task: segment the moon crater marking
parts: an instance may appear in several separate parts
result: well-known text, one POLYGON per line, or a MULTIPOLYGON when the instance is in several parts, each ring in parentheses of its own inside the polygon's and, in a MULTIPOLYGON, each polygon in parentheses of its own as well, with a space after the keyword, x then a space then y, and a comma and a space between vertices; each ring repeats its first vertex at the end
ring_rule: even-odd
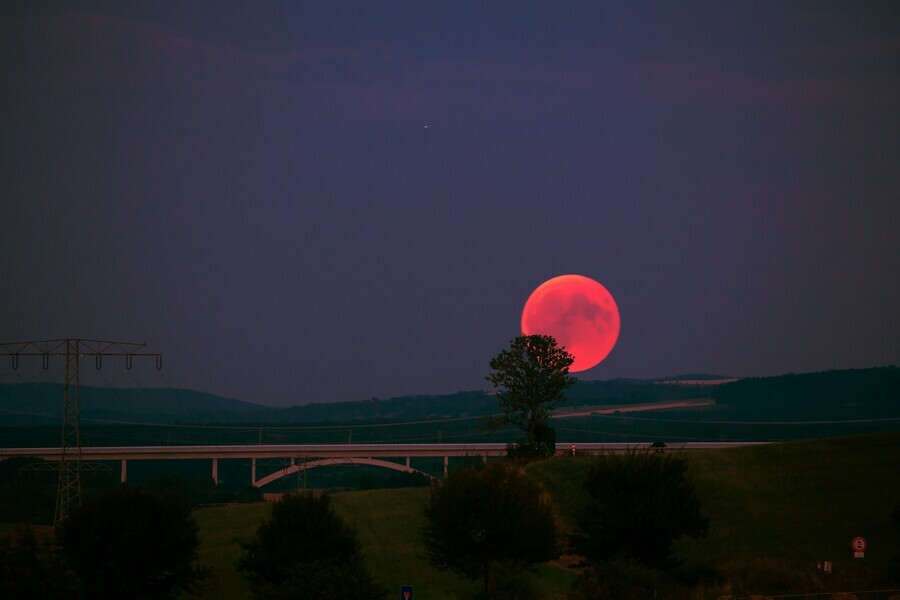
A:
POLYGON ((570 368, 571 373, 581 371, 594 367, 607 357, 617 340, 620 328, 618 307, 609 291, 597 281, 580 275, 563 275, 548 280, 535 289, 527 300, 522 314, 521 327, 524 335, 538 334, 551 335, 574 356, 575 360, 570 368))

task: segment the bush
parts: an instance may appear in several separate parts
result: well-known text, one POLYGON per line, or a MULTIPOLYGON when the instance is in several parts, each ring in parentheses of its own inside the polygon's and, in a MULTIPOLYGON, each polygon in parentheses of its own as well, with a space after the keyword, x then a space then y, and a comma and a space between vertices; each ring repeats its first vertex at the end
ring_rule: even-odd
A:
POLYGON ((507 457, 511 460, 523 463, 544 459, 553 455, 555 451, 543 443, 538 443, 518 442, 516 443, 508 443, 506 449, 507 457))
POLYGON ((302 493, 285 495, 273 508, 271 517, 263 521, 251 543, 244 545, 246 553, 239 561, 238 567, 254 586, 257 597, 267 599, 315 597, 325 599, 333 598, 369 600, 385 596, 385 591, 379 587, 363 567, 361 549, 354 533, 333 510, 328 494, 302 493))
POLYGON ((686 476, 686 462, 670 454, 633 452, 625 455, 604 455, 597 458, 591 466, 585 486, 590 500, 578 519, 578 533, 572 538, 577 551, 595 564, 616 557, 638 562, 651 567, 667 569, 676 565, 670 554, 672 542, 684 535, 698 537, 706 535, 708 521, 701 513, 700 502, 686 476))
POLYGON ((71 513, 57 528, 57 538, 67 560, 81 580, 86 598, 96 600, 129 598, 137 600, 171 598, 182 590, 190 591, 205 575, 195 564, 198 544, 197 528, 189 508, 182 499, 174 495, 159 495, 143 488, 126 485, 104 490, 71 513))
POLYGON ((433 489, 425 507, 426 524, 422 531, 427 557, 438 568, 452 570, 469 579, 483 578, 486 596, 490 588, 490 572, 498 566, 513 570, 526 568, 554 557, 557 550, 555 514, 551 505, 538 484, 530 479, 522 470, 508 463, 498 461, 475 468, 464 469, 454 473, 439 487, 433 489))

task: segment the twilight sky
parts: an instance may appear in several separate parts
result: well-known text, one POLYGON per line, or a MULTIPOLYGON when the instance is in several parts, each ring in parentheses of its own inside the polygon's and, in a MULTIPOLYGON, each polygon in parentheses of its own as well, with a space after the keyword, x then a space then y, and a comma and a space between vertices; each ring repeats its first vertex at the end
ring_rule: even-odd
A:
MULTIPOLYGON (((0 342, 65 337, 143 341, 164 355, 164 376, 142 371, 141 386, 177 385, 274 406, 487 388, 488 361, 519 333, 520 310, 535 287, 556 274, 577 273, 597 279, 613 293, 621 313, 621 335, 609 358, 580 378, 651 377, 698 371, 740 376, 900 364, 900 4, 893 2, 420 2, 123 2, 3 2, 0 21, 0 342)), ((0 358, 0 382, 11 383, 29 375, 0 358)), ((129 385, 116 368, 103 368, 111 383, 129 385)))

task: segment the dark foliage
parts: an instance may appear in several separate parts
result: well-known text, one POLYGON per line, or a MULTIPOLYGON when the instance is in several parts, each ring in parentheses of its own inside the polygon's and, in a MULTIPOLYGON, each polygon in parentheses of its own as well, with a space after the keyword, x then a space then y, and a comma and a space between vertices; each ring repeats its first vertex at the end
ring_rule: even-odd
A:
POLYGON ((267 598, 306 597, 304 590, 314 590, 316 598, 376 598, 384 595, 363 567, 361 550, 355 534, 333 510, 328 494, 303 493, 286 495, 274 505, 271 517, 263 521, 252 541, 244 546, 246 553, 237 566, 254 586, 258 597, 267 598), (323 576, 328 573, 336 578, 325 586, 323 576), (307 588, 311 581, 323 583, 323 587, 307 588))
POLYGON ((81 580, 86 597, 95 600, 130 598, 135 600, 172 598, 182 590, 190 590, 205 574, 195 565, 198 543, 197 526, 186 503, 175 494, 164 495, 139 487, 126 485, 104 490, 71 513, 57 529, 57 539, 68 562, 81 580))
POLYGON ((525 431, 527 444, 532 445, 538 443, 538 431, 545 423, 551 411, 565 400, 565 390, 577 381, 567 373, 574 359, 564 348, 559 347, 553 336, 537 335, 523 336, 512 339, 508 350, 503 350, 489 362, 492 371, 486 378, 496 390, 502 415, 486 417, 483 421, 484 428, 493 432, 505 425, 513 425, 525 431))
POLYGON ((261 490, 251 485, 240 487, 234 485, 228 486, 223 484, 217 485, 211 477, 204 475, 200 476, 196 475, 186 477, 178 473, 169 472, 158 474, 140 485, 144 487, 155 491, 163 495, 171 495, 182 499, 191 507, 221 503, 240 502, 257 502, 263 499, 261 490))
POLYGON ((30 600, 38 598, 42 600, 67 600, 79 597, 79 586, 77 578, 72 572, 65 569, 60 556, 46 540, 40 541, 29 526, 19 525, 13 534, 0 540, 0 597, 4 600, 30 600))
POLYGON ((671 556, 671 543, 682 536, 700 537, 706 534, 708 521, 701 513, 701 504, 686 476, 686 462, 670 454, 657 452, 645 453, 632 452, 624 455, 605 455, 598 457, 592 465, 585 486, 590 500, 578 520, 579 532, 572 540, 579 553, 592 562, 597 563, 616 557, 637 562, 647 566, 664 569, 671 568, 675 564, 671 556))
POLYGON ((524 568, 553 558, 557 552, 556 523, 553 509, 540 487, 519 468, 504 462, 493 462, 478 468, 456 471, 439 486, 433 489, 425 507, 426 524, 422 532, 426 552, 431 563, 442 569, 450 569, 469 579, 484 578, 487 592, 492 567, 501 564, 508 568, 524 568))
POLYGON ((240 490, 235 496, 235 501, 239 503, 254 503, 263 501, 264 497, 261 489, 252 485, 247 485, 240 489, 240 490))

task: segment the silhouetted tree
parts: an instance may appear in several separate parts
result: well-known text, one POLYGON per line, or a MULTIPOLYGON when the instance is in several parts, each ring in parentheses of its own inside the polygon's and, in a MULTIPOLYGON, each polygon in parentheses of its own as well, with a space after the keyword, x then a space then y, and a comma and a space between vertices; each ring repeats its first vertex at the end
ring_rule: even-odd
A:
POLYGON ((182 590, 190 591, 205 573, 195 565, 198 543, 197 526, 186 503, 177 495, 162 495, 143 488, 125 485, 102 491, 71 513, 57 528, 57 538, 67 560, 81 580, 85 596, 94 600, 130 598, 135 599, 157 599, 172 598, 182 590))
POLYGON ((523 430, 528 445, 533 446, 538 442, 539 433, 546 423, 550 413, 556 406, 565 401, 565 390, 575 383, 576 379, 569 375, 569 369, 575 358, 560 346, 552 336, 540 335, 523 335, 512 339, 508 350, 503 350, 489 362, 492 371, 486 378, 496 390, 502 415, 485 417, 482 424, 485 429, 493 431, 504 425, 511 424, 523 430))
POLYGON ((687 465, 685 461, 670 454, 657 452, 645 453, 635 451, 624 455, 609 454, 598 457, 591 466, 585 485, 590 501, 584 508, 578 520, 579 533, 573 539, 576 550, 592 562, 601 562, 615 557, 634 561, 650 567, 665 569, 672 567, 671 543, 682 536, 701 537, 707 533, 708 520, 701 513, 701 504, 686 476, 687 465))
POLYGON ((426 552, 431 563, 442 569, 450 569, 469 579, 483 578, 486 598, 490 588, 490 574, 494 566, 502 565, 506 568, 522 569, 554 557, 557 549, 556 520, 552 506, 538 484, 529 478, 523 470, 505 462, 494 462, 480 467, 463 469, 452 474, 439 487, 433 488, 424 510, 426 523, 422 531, 426 552))
POLYGON ((270 599, 315 597, 325 599, 369 600, 385 596, 385 590, 380 588, 363 566, 361 550, 355 534, 333 510, 328 494, 303 493, 287 494, 273 506, 272 515, 260 525, 253 540, 244 546, 246 553, 238 562, 238 567, 254 586, 256 597, 270 599))

